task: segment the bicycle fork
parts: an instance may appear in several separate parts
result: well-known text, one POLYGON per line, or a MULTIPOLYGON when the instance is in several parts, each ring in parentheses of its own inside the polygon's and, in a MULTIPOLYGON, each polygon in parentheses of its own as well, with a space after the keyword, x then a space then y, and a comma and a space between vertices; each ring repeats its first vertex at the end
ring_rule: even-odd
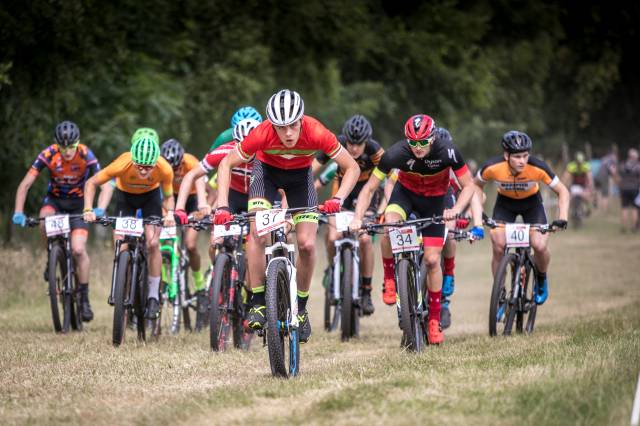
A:
POLYGON ((343 239, 335 241, 336 253, 333 260, 333 298, 340 303, 342 298, 341 291, 341 261, 342 247, 348 244, 352 249, 352 293, 351 298, 354 302, 359 300, 359 290, 360 286, 359 279, 359 256, 358 252, 359 242, 349 239, 343 239))

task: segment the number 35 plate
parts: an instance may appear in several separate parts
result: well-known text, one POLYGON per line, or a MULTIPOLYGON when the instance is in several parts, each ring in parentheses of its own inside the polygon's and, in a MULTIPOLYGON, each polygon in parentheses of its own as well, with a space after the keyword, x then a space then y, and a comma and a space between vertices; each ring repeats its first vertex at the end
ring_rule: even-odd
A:
POLYGON ((416 251, 420 249, 416 228, 413 226, 406 226, 399 228, 393 228, 389 230, 389 235, 393 254, 410 251, 416 251))
POLYGON ((54 236, 64 234, 70 232, 69 215, 55 215, 53 216, 47 216, 45 219, 45 229, 47 237, 54 236))

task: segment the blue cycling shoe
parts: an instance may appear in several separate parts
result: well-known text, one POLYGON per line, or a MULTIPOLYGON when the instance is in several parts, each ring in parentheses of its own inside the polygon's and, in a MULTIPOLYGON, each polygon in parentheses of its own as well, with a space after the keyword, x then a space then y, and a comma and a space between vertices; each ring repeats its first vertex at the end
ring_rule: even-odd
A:
POLYGON ((453 275, 443 275, 442 293, 442 297, 449 297, 454 293, 455 287, 455 279, 453 275))
POLYGON ((534 299, 536 304, 540 305, 544 304, 548 297, 548 280, 545 278, 543 282, 537 284, 535 297, 534 299))

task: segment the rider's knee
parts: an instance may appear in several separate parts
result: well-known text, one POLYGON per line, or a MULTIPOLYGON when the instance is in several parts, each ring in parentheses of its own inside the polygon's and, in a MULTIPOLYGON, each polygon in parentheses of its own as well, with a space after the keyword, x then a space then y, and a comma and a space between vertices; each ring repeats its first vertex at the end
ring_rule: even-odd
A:
POLYGON ((428 268, 432 268, 439 267, 441 258, 440 253, 431 253, 429 254, 425 254, 424 257, 424 262, 428 268))
POLYGON ((302 242, 298 242, 298 250, 300 255, 303 256, 308 256, 312 255, 315 251, 315 242, 313 241, 306 241, 302 242))
POLYGON ((87 256, 86 245, 82 244, 83 245, 72 245, 72 256, 77 258, 87 256))
POLYGON ((361 246, 367 245, 371 245, 372 244, 372 240, 371 236, 367 234, 364 234, 359 237, 359 241, 361 246))
POLYGON ((185 241, 185 246, 188 252, 191 254, 197 253, 197 241, 187 241, 186 243, 185 241))
POLYGON ((159 240, 155 239, 150 239, 146 240, 146 247, 149 252, 154 252, 159 250, 159 240))

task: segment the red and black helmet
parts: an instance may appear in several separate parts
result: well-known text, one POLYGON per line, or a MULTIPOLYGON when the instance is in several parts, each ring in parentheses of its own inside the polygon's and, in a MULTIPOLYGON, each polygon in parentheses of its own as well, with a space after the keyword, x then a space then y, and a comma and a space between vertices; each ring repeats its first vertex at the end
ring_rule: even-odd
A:
POLYGON ((417 114, 408 119, 405 124, 404 130, 406 138, 410 140, 420 141, 427 140, 435 136, 436 127, 433 119, 429 116, 425 114, 417 114))

